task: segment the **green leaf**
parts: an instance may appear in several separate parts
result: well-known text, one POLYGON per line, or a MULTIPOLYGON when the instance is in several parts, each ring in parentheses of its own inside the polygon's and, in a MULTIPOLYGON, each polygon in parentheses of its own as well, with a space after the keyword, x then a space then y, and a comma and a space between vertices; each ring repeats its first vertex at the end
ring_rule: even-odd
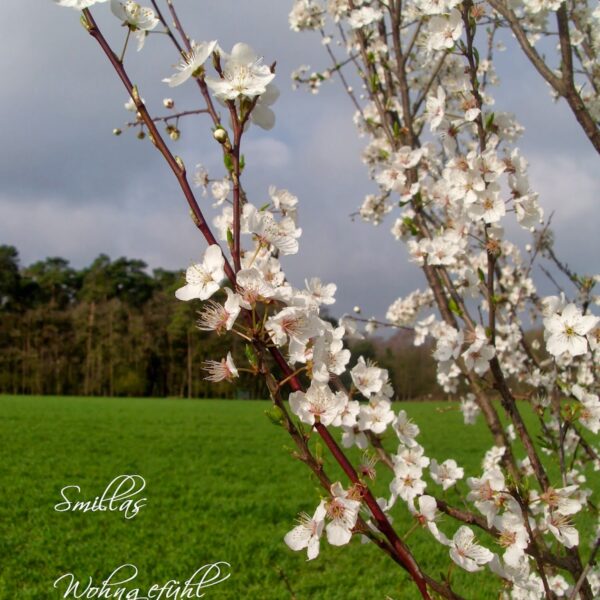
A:
POLYGON ((318 463, 323 463, 323 447, 321 443, 317 440, 315 444, 315 449, 314 454, 316 459, 318 463))
POLYGON ((256 367, 258 363, 258 358, 252 345, 248 344, 246 344, 244 349, 245 355, 250 364, 254 367, 256 367))
POLYGON ((570 393, 570 389, 568 384, 564 381, 560 379, 556 379, 556 385, 560 388, 563 393, 568 394, 570 393))
POLYGON ((373 73, 370 78, 370 84, 371 90, 372 92, 376 92, 378 88, 379 82, 379 78, 377 74, 373 73))
POLYGON ((229 153, 224 153, 223 158, 224 163, 225 167, 229 173, 233 172, 233 162, 231 157, 229 153))
POLYGON ((453 298, 450 298, 448 304, 450 311, 459 316, 462 316, 462 311, 456 302, 453 298))
POLYGON ((409 217, 404 217, 403 222, 404 225, 411 231, 412 235, 418 236, 416 235, 420 234, 418 229, 414 223, 413 219, 409 217))

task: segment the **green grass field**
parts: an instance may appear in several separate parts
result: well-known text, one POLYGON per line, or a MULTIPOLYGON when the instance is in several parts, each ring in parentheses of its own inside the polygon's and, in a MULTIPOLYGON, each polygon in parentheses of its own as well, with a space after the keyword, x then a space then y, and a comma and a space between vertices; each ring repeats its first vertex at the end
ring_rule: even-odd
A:
MULTIPOLYGON (((92 576, 97 583, 122 564, 133 563, 140 571, 135 583, 143 589, 173 579, 184 580, 203 564, 225 561, 231 564, 231 579, 206 591, 206 598, 369 600, 418 598, 404 573, 377 549, 356 539, 347 547, 333 548, 322 542, 319 559, 308 563, 304 553, 292 553, 281 540, 301 510, 313 513, 321 492, 307 468, 290 456, 291 443, 282 429, 272 424, 265 416, 266 402, 141 399, 44 398, 0 396, 0 599, 57 599, 63 594, 52 587, 56 578, 71 571, 82 580, 92 576), (115 476, 134 473, 145 477, 148 503, 132 521, 115 512, 59 513, 52 508, 61 501, 60 490, 66 485, 79 485, 86 500, 98 496, 115 476)), ((420 440, 430 455, 441 461, 453 455, 471 476, 478 474, 481 456, 492 440, 481 424, 465 430, 460 413, 448 405, 404 403, 405 408, 422 429, 420 440)), ((423 531, 414 531, 408 540, 423 568, 435 576, 448 570, 447 552, 423 531)), ((497 586, 483 574, 467 575, 454 568, 452 577, 458 591, 469 599, 497 598, 497 586)), ((398 531, 404 534, 413 523, 400 504, 392 511, 398 531)), ((375 489, 385 495, 389 478, 382 466, 375 489)), ((448 534, 455 529, 450 521, 440 524, 448 534)), ((335 477, 335 469, 326 461, 330 476, 335 477)))

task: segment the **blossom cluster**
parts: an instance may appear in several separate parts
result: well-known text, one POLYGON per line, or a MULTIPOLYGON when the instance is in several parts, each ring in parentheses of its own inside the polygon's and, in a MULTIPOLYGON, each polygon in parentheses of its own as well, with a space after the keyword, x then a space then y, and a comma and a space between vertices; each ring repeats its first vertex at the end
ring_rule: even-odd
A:
MULTIPOLYGON (((534 260, 555 256, 540 198, 530 185, 527 161, 515 145, 523 129, 511 114, 496 111, 490 89, 497 81, 493 66, 493 53, 501 48, 489 27, 483 44, 474 50, 474 39, 488 22, 485 4, 471 5, 452 0, 415 0, 401 4, 403 21, 397 22, 396 2, 337 0, 297 0, 289 17, 292 31, 319 30, 333 63, 320 75, 305 67, 293 76, 295 85, 307 85, 313 93, 347 63, 343 85, 362 78, 361 93, 345 87, 357 110, 353 122, 366 142, 361 156, 378 191, 368 194, 358 212, 363 220, 377 226, 391 218, 391 234, 406 245, 411 261, 422 270, 430 288, 396 299, 385 316, 391 327, 414 328, 414 345, 429 344, 437 364, 437 380, 444 392, 460 396, 465 424, 473 424, 482 411, 497 441, 483 459, 483 475, 466 479, 470 490, 464 499, 485 517, 486 525, 506 550, 501 556, 474 544, 473 534, 464 524, 455 535, 453 560, 469 571, 485 565, 511 585, 511 598, 543 598, 549 585, 557 596, 567 595, 573 589, 560 573, 551 577, 537 571, 530 546, 541 537, 552 536, 566 548, 576 548, 580 541, 572 517, 584 509, 589 490, 584 487, 586 463, 577 457, 577 446, 589 444, 581 428, 595 435, 600 430, 598 388, 600 317, 593 315, 595 277, 576 276, 556 259, 556 264, 576 285, 576 298, 540 297, 533 276, 534 260), (515 437, 528 444, 528 434, 511 411, 512 425, 502 432, 488 390, 499 389, 505 406, 515 405, 516 383, 537 412, 547 442, 573 458, 572 470, 562 467, 562 484, 553 488, 546 479, 532 446, 523 460, 514 458, 515 437), (516 225, 536 235, 524 252, 506 236, 516 225), (515 482, 540 485, 540 490, 515 495, 515 482), (525 330, 533 324, 544 332, 532 340, 525 330), (554 498, 572 498, 568 507, 554 498), (335 56, 336 46, 350 59, 335 56), (358 74, 347 73, 358 65, 358 74)), ((387 506, 404 499, 439 542, 452 547, 452 542, 435 525, 435 505, 422 472, 428 468, 431 481, 450 487, 464 474, 452 458, 439 466, 410 435, 401 437, 399 451, 393 456, 394 478, 387 506)), ((590 11, 583 2, 574 4, 569 23, 586 24, 586 33, 572 31, 583 64, 580 76, 596 82, 591 58, 599 47, 598 10, 590 11)), ((533 46, 551 29, 549 23, 560 2, 510 2, 533 46)), ((400 416, 389 416, 379 411, 375 432, 358 419, 351 437, 346 426, 343 437, 366 448, 364 434, 381 436, 385 421, 396 425, 400 416)), ((597 120, 598 98, 584 91, 581 97, 597 120)), ((353 319, 373 331, 377 319, 353 319)), ((587 457, 599 470, 598 451, 592 448, 587 457)), ((348 314, 343 321, 349 326, 354 317, 348 314)), ((597 587, 597 574, 588 578, 597 587)))
MULTIPOLYGON (((512 599, 567 596, 584 584, 587 595, 600 593, 600 574, 591 565, 585 574, 579 566, 580 536, 575 520, 587 507, 591 491, 586 487, 587 459, 599 470, 598 452, 579 426, 595 435, 600 429, 600 403, 596 376, 600 362, 600 318, 592 314, 594 278, 577 276, 555 261, 576 285, 577 297, 539 297, 531 271, 538 254, 554 255, 537 193, 530 187, 527 162, 514 145, 522 130, 512 115, 494 110, 489 88, 496 80, 492 63, 493 33, 486 41, 487 59, 473 46, 479 23, 486 23, 481 6, 454 0, 411 0, 398 17, 394 0, 295 0, 289 18, 292 31, 317 30, 335 63, 321 74, 302 66, 293 76, 296 85, 306 84, 314 93, 344 67, 330 50, 335 37, 358 71, 360 94, 345 86, 356 106, 355 125, 366 143, 362 156, 376 189, 359 208, 363 220, 378 225, 393 214, 392 235, 406 245, 411 261, 423 271, 429 287, 393 301, 386 316, 392 327, 413 327, 415 345, 429 344, 437 366, 437 379, 443 391, 458 397, 465 424, 472 424, 482 413, 495 439, 483 457, 480 472, 468 476, 454 458, 431 457, 419 441, 420 429, 405 410, 393 407, 394 393, 387 370, 361 356, 354 361, 344 341, 357 330, 350 315, 333 324, 322 312, 335 302, 336 284, 307 277, 302 288, 291 285, 281 260, 298 252, 302 230, 298 225, 298 199, 290 191, 271 186, 262 202, 252 203, 242 187, 241 140, 250 121, 266 129, 274 127, 275 73, 249 45, 237 42, 228 53, 215 40, 196 43, 188 38, 174 73, 162 81, 171 88, 196 80, 214 122, 213 137, 223 151, 226 174, 216 180, 199 164, 193 182, 214 200, 212 228, 194 212, 195 221, 210 243, 202 257, 185 271, 185 283, 175 292, 178 300, 199 302, 198 329, 239 337, 246 345, 246 364, 235 364, 231 353, 202 364, 210 382, 233 381, 244 371, 266 378, 275 404, 310 464, 308 441, 315 432, 328 441, 343 468, 346 464, 328 429, 338 429, 343 447, 362 449, 364 458, 350 484, 330 483, 311 516, 305 513, 283 539, 292 550, 306 550, 309 561, 318 556, 323 533, 331 546, 347 545, 356 534, 379 542, 390 535, 391 509, 402 504, 424 531, 447 549, 449 560, 470 573, 487 568, 503 579, 512 599), (517 385, 538 416, 544 445, 538 452, 516 402, 517 385), (368 484, 377 474, 378 458, 393 474, 385 497, 373 499, 368 484), (539 231, 526 257, 505 235, 516 224, 528 231, 539 231), (558 460, 560 482, 551 482, 540 455, 558 460), (524 332, 528 323, 542 323, 544 333, 532 341, 524 332), (511 424, 503 426, 494 403, 496 390, 511 424), (214 107, 223 107, 231 119, 226 127, 214 107), (280 396, 291 382, 293 386, 285 405, 280 396), (460 527, 449 527, 444 515, 458 519, 460 527), (476 539, 474 526, 487 533, 483 540, 476 539), (451 506, 447 497, 459 498, 460 508, 451 506)), ((111 11, 138 39, 138 51, 159 23, 170 29, 155 11, 130 0, 111 0, 111 11)), ((529 26, 529 38, 546 31, 549 14, 560 9, 554 0, 524 1, 511 7, 529 26)), ((573 36, 587 53, 597 48, 599 13, 576 8, 591 25, 573 36)), ((149 130, 153 124, 135 88, 128 106, 149 130)), ((55 0, 60 5, 83 11, 106 0, 55 0)), ((164 151, 182 181, 186 174, 178 159, 164 151)), ((594 77, 591 61, 582 59, 583 77, 594 77)), ((583 100, 596 112, 596 100, 584 94, 583 100)), ((173 110, 174 101, 165 98, 162 105, 173 110)))

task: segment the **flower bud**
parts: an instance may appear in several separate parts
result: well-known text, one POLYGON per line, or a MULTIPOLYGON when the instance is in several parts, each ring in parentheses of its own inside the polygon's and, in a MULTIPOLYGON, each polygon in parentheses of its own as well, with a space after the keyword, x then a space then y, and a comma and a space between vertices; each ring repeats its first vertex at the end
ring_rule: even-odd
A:
POLYGON ((353 310, 356 314, 360 314, 361 313, 361 309, 360 306, 354 306, 353 310))
POLYGON ((175 103, 173 99, 169 98, 164 98, 163 101, 163 106, 168 109, 170 109, 174 108, 175 103))
POLYGON ((122 130, 119 128, 115 128, 112 133, 116 136, 120 136, 122 134, 122 130))
POLYGON ((166 129, 166 133, 168 134, 171 139, 175 141, 179 139, 181 134, 179 129, 175 126, 171 125, 167 125, 166 129))
POLYGON ((143 140, 146 136, 145 132, 141 130, 140 130, 138 134, 137 133, 137 138, 141 140, 143 140))
POLYGON ((192 220, 197 227, 201 227, 199 226, 201 225, 198 219, 192 210, 189 210, 189 215, 192 220))
POLYGON ((136 105, 137 107, 137 104, 140 100, 139 89, 138 91, 137 85, 132 86, 131 97, 132 99, 136 105))
POLYGON ((213 136, 215 140, 219 142, 220 144, 224 144, 227 141, 228 137, 226 130, 221 127, 219 127, 213 132, 213 136))
POLYGON ((271 422, 276 425, 283 425, 285 421, 285 417, 283 412, 278 406, 274 405, 269 409, 264 411, 264 413, 271 422))

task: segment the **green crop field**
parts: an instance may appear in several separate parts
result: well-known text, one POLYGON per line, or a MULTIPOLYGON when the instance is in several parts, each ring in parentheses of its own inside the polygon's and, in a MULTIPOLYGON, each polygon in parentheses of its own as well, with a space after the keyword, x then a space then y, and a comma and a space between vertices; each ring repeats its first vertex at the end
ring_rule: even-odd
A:
MULTIPOLYGON (((54 580, 68 572, 80 579, 99 582, 120 565, 131 563, 139 570, 135 586, 144 590, 172 579, 184 581, 200 566, 222 560, 231 564, 231 578, 206 591, 206 598, 366 600, 418 598, 401 569, 374 547, 355 538, 349 546, 335 549, 323 541, 319 558, 307 563, 305 553, 292 553, 282 541, 299 511, 313 512, 321 492, 306 467, 290 456, 291 443, 283 429, 271 423, 264 414, 268 403, 244 401, 196 401, 163 399, 115 399, 0 396, 0 599, 61 598, 63 592, 53 588, 54 580), (56 512, 53 507, 62 500, 60 490, 67 485, 80 485, 82 498, 94 499, 114 477, 123 474, 138 474, 145 478, 147 504, 134 519, 126 520, 120 512, 56 512)), ((423 431, 419 439, 431 457, 441 460, 454 456, 470 475, 477 475, 483 451, 491 445, 491 438, 481 423, 467 429, 452 404, 402 404, 423 431)), ((437 577, 448 572, 448 553, 423 530, 412 531, 408 540, 423 568, 437 577)), ((498 586, 485 574, 468 575, 453 568, 452 581, 466 598, 497 598, 498 586)), ((398 531, 404 535, 412 526, 411 518, 399 503, 392 512, 398 531)), ((375 487, 379 495, 386 494, 389 477, 382 466, 375 487)), ((449 535, 456 528, 448 519, 439 526, 449 535)), ((326 467, 332 479, 337 476, 334 467, 326 459, 326 467)), ((450 491, 447 498, 456 502, 456 492, 450 491)))

